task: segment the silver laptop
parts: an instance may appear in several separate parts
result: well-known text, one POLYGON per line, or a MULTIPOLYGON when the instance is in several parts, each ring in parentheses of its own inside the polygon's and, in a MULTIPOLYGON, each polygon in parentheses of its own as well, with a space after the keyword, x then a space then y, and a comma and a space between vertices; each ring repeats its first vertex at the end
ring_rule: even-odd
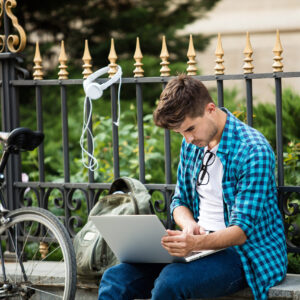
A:
POLYGON ((107 215, 103 216, 90 216, 90 218, 120 262, 137 263, 161 263, 184 262, 189 262, 214 253, 221 250, 208 250, 196 252, 193 252, 186 257, 178 257, 172 256, 161 246, 161 238, 166 234, 166 230, 161 222, 156 215, 107 215))

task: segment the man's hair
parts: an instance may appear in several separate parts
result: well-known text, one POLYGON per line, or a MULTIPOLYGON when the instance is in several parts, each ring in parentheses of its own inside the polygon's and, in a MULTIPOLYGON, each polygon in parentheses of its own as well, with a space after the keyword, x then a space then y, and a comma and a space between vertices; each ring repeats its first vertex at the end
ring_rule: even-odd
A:
POLYGON ((161 94, 159 102, 157 107, 153 114, 155 124, 160 127, 168 129, 174 129, 179 127, 186 117, 194 118, 203 116, 206 105, 213 101, 207 89, 201 81, 185 74, 182 74, 170 80, 161 94))

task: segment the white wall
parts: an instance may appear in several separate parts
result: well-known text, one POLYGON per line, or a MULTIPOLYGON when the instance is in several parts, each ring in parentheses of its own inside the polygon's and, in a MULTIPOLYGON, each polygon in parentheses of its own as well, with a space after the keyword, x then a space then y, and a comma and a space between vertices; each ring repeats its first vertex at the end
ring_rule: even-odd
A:
MULTIPOLYGON (((250 34, 250 39, 254 53, 253 56, 254 73, 259 73, 272 72, 273 59, 274 55, 272 51, 276 40, 276 29, 280 29, 280 36, 283 49, 282 58, 283 56, 284 71, 300 71, 300 0, 223 0, 218 3, 214 9, 207 14, 206 18, 189 25, 182 31, 185 33, 211 35, 215 35, 220 31, 222 38, 222 43, 225 55, 224 58, 225 74, 234 74, 243 73, 244 56, 243 52, 245 47, 246 35, 247 30, 250 34)), ((196 61, 203 74, 214 74, 215 58, 214 52, 216 48, 217 38, 213 37, 205 52, 197 53, 196 61)), ((275 98, 273 92, 273 79, 264 79, 253 81, 253 93, 256 101, 261 101, 274 102, 275 98)), ((300 79, 283 79, 283 87, 291 86, 296 91, 300 94, 300 79)), ((237 86, 241 90, 241 94, 244 95, 244 82, 237 82, 225 82, 225 87, 237 86)), ((195 47, 197 51, 196 43, 195 47)))

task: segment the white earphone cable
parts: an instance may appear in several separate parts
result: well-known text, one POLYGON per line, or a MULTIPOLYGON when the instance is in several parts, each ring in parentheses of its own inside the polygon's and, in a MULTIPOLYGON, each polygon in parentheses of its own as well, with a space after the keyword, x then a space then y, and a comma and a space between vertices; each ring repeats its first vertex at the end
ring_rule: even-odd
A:
POLYGON ((82 162, 85 167, 92 171, 95 171, 98 167, 98 162, 96 158, 94 156, 94 139, 91 131, 88 127, 92 117, 92 102, 90 98, 86 96, 85 98, 84 105, 83 118, 83 122, 82 133, 80 139, 80 144, 82 151, 82 162), (84 141, 85 135, 87 132, 87 137, 90 136, 92 142, 92 146, 91 153, 87 150, 84 147, 84 141), (86 109, 87 101, 89 101, 90 108, 88 116, 86 116, 86 109), (85 159, 85 155, 89 156, 88 157, 88 164, 86 164, 85 159))
POLYGON ((118 90, 118 118, 116 122, 113 123, 117 126, 119 126, 120 116, 121 111, 120 104, 120 95, 122 82, 122 78, 120 75, 118 90))
MULTIPOLYGON (((82 133, 80 139, 80 146, 82 150, 82 157, 81 159, 84 166, 91 171, 93 171, 97 170, 99 165, 97 160, 95 156, 94 155, 94 138, 92 133, 89 127, 89 125, 92 120, 92 102, 90 98, 86 95, 84 103, 83 118, 83 122, 82 133), (90 152, 84 148, 85 140, 85 136, 87 136, 86 142, 88 142, 89 138, 91 139, 92 143, 92 147, 90 152), (87 116, 86 114, 86 108, 88 103, 89 105, 89 112, 87 116), (87 155, 88 160, 88 164, 86 163, 86 159, 85 155, 87 155)), ((121 75, 119 79, 118 94, 118 118, 116 122, 113 122, 114 125, 119 126, 120 120, 121 107, 120 106, 120 96, 122 80, 122 76, 121 75)), ((120 66, 117 67, 121 68, 120 66)))

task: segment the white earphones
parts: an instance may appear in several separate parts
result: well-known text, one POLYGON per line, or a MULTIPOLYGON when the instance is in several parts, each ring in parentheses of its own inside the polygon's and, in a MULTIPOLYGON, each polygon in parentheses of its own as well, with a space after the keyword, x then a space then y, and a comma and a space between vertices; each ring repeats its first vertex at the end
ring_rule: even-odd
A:
POLYGON ((82 134, 80 138, 80 144, 82 151, 82 162, 84 166, 94 172, 98 167, 98 162, 94 155, 94 139, 91 131, 88 127, 91 120, 92 114, 92 100, 99 99, 103 94, 103 90, 104 90, 115 83, 119 80, 118 97, 118 121, 113 123, 117 126, 119 126, 120 112, 120 93, 122 77, 122 69, 118 64, 118 69, 115 75, 107 81, 101 84, 94 82, 97 78, 107 73, 108 73, 109 67, 105 67, 97 71, 90 75, 84 80, 83 85, 84 90, 86 95, 84 104, 83 119, 83 123, 82 134), (92 146, 91 153, 84 148, 84 141, 85 133, 91 137, 92 142, 92 146), (86 116, 86 111, 87 101, 89 101, 90 110, 88 116, 86 116), (88 164, 85 163, 85 154, 88 156, 89 160, 88 164))

